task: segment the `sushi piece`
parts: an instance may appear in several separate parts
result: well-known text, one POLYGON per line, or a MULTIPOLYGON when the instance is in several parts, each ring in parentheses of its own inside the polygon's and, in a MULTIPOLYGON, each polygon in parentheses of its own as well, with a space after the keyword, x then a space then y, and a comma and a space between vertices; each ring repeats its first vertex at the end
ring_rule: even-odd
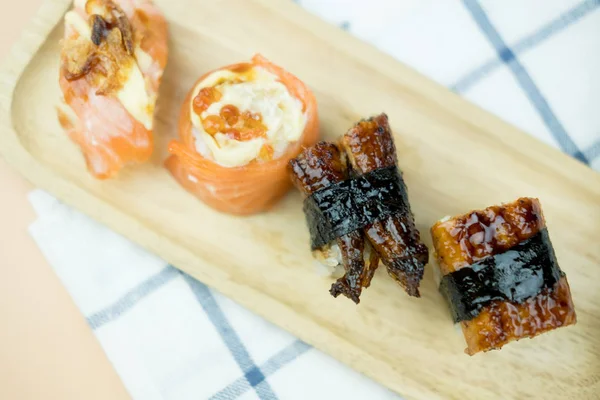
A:
POLYGON ((159 10, 149 0, 75 0, 73 9, 65 14, 65 33, 61 45, 61 61, 59 79, 63 99, 57 108, 59 121, 69 136, 80 148, 92 175, 100 179, 111 178, 126 164, 146 162, 153 151, 153 115, 159 85, 167 60, 167 24, 159 10))
POLYGON ((396 153, 387 116, 383 114, 359 122, 342 137, 339 145, 323 142, 305 150, 295 159, 290 162, 291 179, 305 196, 304 210, 311 238, 311 247, 316 260, 329 262, 332 258, 334 266, 341 263, 347 273, 332 286, 331 293, 335 297, 341 292, 356 302, 363 288, 368 287, 380 260, 386 265, 389 274, 412 296, 419 296, 418 288, 428 256, 427 247, 422 243, 409 205, 406 187, 396 164, 396 153))
MULTIPOLYGON (((359 304, 362 289, 368 287, 379 262, 377 255, 371 248, 369 242, 365 240, 361 230, 357 230, 339 237, 313 250, 313 257, 325 266, 334 269, 341 264, 346 273, 332 285, 330 292, 334 297, 342 294, 359 304)), ((321 142, 316 145, 303 150, 299 156, 289 162, 292 179, 295 185, 306 197, 320 190, 348 179, 348 173, 345 156, 334 143, 321 142)))
MULTIPOLYGON (((366 236, 386 267, 389 275, 401 285, 410 296, 420 297, 418 288, 424 273, 424 267, 428 261, 429 253, 427 247, 420 241, 420 232, 416 229, 413 215, 411 211, 406 188, 400 176, 401 189, 397 195, 402 197, 402 206, 399 211, 381 217, 363 227, 366 236)), ((387 169, 397 171, 397 157, 394 143, 387 115, 382 114, 360 121, 341 138, 341 145, 346 153, 354 175, 359 176, 387 169)))
POLYGON ((311 91, 299 79, 259 55, 255 55, 251 61, 223 67, 202 76, 193 87, 184 101, 180 115, 179 130, 180 140, 174 140, 169 145, 169 151, 172 155, 166 162, 167 169, 183 187, 208 205, 220 211, 238 215, 247 215, 269 210, 292 186, 287 176, 286 167, 289 160, 297 156, 304 146, 311 146, 317 142, 319 131, 316 100, 311 91))
POLYGON ((481 351, 497 349, 512 341, 527 337, 532 337, 559 327, 576 324, 576 316, 567 279, 559 266, 550 240, 539 200, 534 198, 521 198, 512 203, 487 208, 437 222, 431 229, 434 246, 441 275, 440 290, 449 303, 454 321, 460 323, 467 345, 466 352, 471 355, 481 351))

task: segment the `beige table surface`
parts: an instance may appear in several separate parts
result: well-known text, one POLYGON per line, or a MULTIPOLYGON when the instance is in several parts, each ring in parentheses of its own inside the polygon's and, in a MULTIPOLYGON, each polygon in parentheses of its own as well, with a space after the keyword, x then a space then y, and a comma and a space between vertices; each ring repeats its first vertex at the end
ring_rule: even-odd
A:
MULTIPOLYGON (((33 188, 11 170, 4 161, 0 160, 0 379, 0 399, 112 399, 116 400, 129 398, 122 384, 85 321, 68 294, 27 233, 27 227, 34 220, 35 216, 25 196, 33 188)), ((18 37, 21 31, 40 5, 42 0, 25 0, 13 1, 1 0, 0 4, 5 11, 0 18, 0 58, 5 57, 11 45, 18 37)))

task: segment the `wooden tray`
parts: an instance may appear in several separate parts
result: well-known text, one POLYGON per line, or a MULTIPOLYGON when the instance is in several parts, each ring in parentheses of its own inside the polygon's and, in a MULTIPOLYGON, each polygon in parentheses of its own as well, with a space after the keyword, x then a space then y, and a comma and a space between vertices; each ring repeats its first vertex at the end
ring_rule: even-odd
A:
POLYGON ((288 0, 158 1, 170 23, 171 53, 159 103, 156 132, 156 151, 151 164, 126 170, 115 180, 100 183, 87 174, 80 153, 61 131, 53 110, 59 96, 57 77, 59 41, 62 34, 62 16, 69 5, 69 0, 47 1, 1 68, 0 83, 1 119, 0 145, 3 156, 29 180, 155 253, 262 316, 408 398, 592 398, 600 394, 600 175, 470 104, 380 52, 314 17, 288 0), (358 118, 382 111, 387 112, 396 135, 398 151, 418 225, 429 246, 428 227, 440 217, 526 196, 540 197, 561 266, 568 275, 579 318, 578 325, 509 345, 504 350, 470 357, 463 353, 465 344, 452 325, 446 306, 435 288, 429 268, 423 283, 423 299, 410 299, 380 268, 371 288, 364 293, 360 307, 343 298, 335 300, 328 295, 330 281, 315 274, 298 193, 290 193, 273 212, 251 218, 236 218, 214 212, 183 191, 162 167, 167 141, 174 135, 178 110, 185 94, 197 77, 209 69, 248 58, 258 51, 299 76, 317 92, 324 138, 340 136, 358 118))

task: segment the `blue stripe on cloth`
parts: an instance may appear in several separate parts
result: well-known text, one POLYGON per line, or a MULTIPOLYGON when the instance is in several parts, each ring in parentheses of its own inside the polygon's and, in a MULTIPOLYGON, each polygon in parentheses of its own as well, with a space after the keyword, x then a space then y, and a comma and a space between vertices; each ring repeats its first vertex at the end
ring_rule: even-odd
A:
POLYGON ((540 28, 537 32, 522 39, 516 42, 512 48, 515 53, 517 53, 529 50, 553 35, 561 31, 567 27, 578 21, 600 6, 600 0, 587 0, 580 3, 574 7, 568 10, 556 19, 551 21, 540 28))
POLYGON ((265 376, 261 370, 255 364, 243 343, 231 325, 207 286, 187 275, 183 274, 185 280, 189 285, 193 293, 222 338, 232 355, 244 374, 244 378, 248 383, 256 392, 259 398, 265 400, 274 400, 278 398, 265 380, 265 376))
POLYGON ((600 140, 598 140, 584 151, 584 153, 587 159, 591 161, 595 160, 596 158, 600 157, 600 140))
MULTIPOLYGON (((309 350, 311 346, 297 339, 296 341, 267 360, 260 368, 265 376, 267 377, 276 372, 295 359, 309 350)), ((238 397, 250 389, 250 387, 246 379, 242 377, 233 382, 218 393, 210 397, 211 400, 227 400, 238 397)))
POLYGON ((508 48, 504 41, 489 19, 485 12, 481 7, 477 0, 463 0, 463 2, 482 32, 494 47, 500 59, 509 67, 517 81, 523 89, 526 95, 532 104, 537 110, 545 124, 564 152, 587 164, 588 162, 585 156, 577 147, 551 109, 548 103, 539 90, 528 73, 516 57, 512 50, 508 48))
MULTIPOLYGON (((567 11, 563 14, 542 27, 534 33, 518 41, 511 47, 514 54, 520 54, 532 48, 581 19, 600 6, 600 0, 586 0, 567 11)), ((451 90, 460 93, 467 90, 476 83, 496 69, 505 64, 500 60, 495 58, 488 61, 481 66, 468 73, 451 86, 451 90)))
POLYGON ((128 292, 113 304, 87 317, 87 322, 93 330, 97 329, 114 320, 137 304, 141 300, 168 282, 179 276, 180 272, 171 266, 167 266, 159 272, 141 283, 128 292))

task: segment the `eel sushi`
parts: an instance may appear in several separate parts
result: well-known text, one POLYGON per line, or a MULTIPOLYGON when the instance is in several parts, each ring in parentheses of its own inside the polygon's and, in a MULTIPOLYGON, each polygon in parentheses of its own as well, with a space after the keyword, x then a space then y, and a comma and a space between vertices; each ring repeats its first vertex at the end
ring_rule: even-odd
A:
POLYGON ((418 288, 424 273, 424 267, 428 261, 429 253, 427 247, 420 241, 420 232, 416 229, 413 215, 410 208, 406 187, 401 177, 398 173, 396 151, 387 115, 381 114, 374 117, 360 121, 342 137, 341 143, 348 157, 353 173, 358 176, 381 171, 391 171, 398 176, 398 181, 400 188, 397 194, 401 204, 398 211, 381 217, 371 222, 363 228, 366 236, 380 257, 387 269, 389 275, 401 285, 410 296, 420 297, 418 288))
POLYGON ((467 343, 466 353, 472 355, 478 352, 498 349, 512 341, 527 337, 532 337, 551 330, 576 323, 576 316, 567 279, 559 266, 550 240, 539 200, 534 198, 521 198, 511 203, 487 208, 437 222, 431 229, 432 237, 441 276, 440 291, 448 301, 453 319, 460 324, 467 343))
POLYGON ((386 265, 389 274, 412 296, 419 296, 418 286, 423 276, 423 269, 428 260, 428 250, 421 240, 409 205, 406 187, 396 164, 396 153, 387 116, 383 114, 359 122, 344 135, 339 145, 323 142, 302 152, 300 156, 290 162, 291 179, 305 196, 304 210, 311 238, 311 248, 316 259, 321 261, 333 258, 344 266, 347 274, 332 286, 331 295, 342 293, 356 302, 361 288, 368 287, 380 260, 386 265))
POLYGON ((148 0, 75 0, 73 9, 65 14, 65 33, 61 45, 61 60, 59 82, 63 98, 57 108, 59 121, 72 141, 79 146, 84 156, 88 169, 95 178, 103 179, 112 177, 127 164, 147 162, 153 150, 153 115, 159 85, 167 60, 167 23, 159 10, 148 0))
POLYGON ((171 155, 166 163, 167 168, 178 182, 187 190, 208 205, 220 211, 240 215, 247 215, 264 211, 272 207, 292 186, 287 176, 287 162, 299 154, 304 146, 311 146, 318 141, 319 127, 316 99, 306 85, 295 76, 275 65, 260 55, 255 55, 251 61, 223 67, 203 75, 190 91, 182 106, 179 123, 179 140, 172 140, 168 149, 171 155))
MULTIPOLYGON (((369 243, 365 240, 361 230, 355 230, 313 249, 313 254, 316 260, 327 267, 335 268, 341 264, 345 271, 344 276, 340 277, 332 286, 330 292, 334 297, 343 294, 358 304, 360 300, 362 289, 368 287, 379 262, 377 255, 371 248, 369 243)), ((321 142, 316 145, 303 150, 298 157, 290 161, 290 167, 292 179, 296 187, 307 197, 318 191, 348 179, 348 173, 345 156, 334 143, 321 142)))

